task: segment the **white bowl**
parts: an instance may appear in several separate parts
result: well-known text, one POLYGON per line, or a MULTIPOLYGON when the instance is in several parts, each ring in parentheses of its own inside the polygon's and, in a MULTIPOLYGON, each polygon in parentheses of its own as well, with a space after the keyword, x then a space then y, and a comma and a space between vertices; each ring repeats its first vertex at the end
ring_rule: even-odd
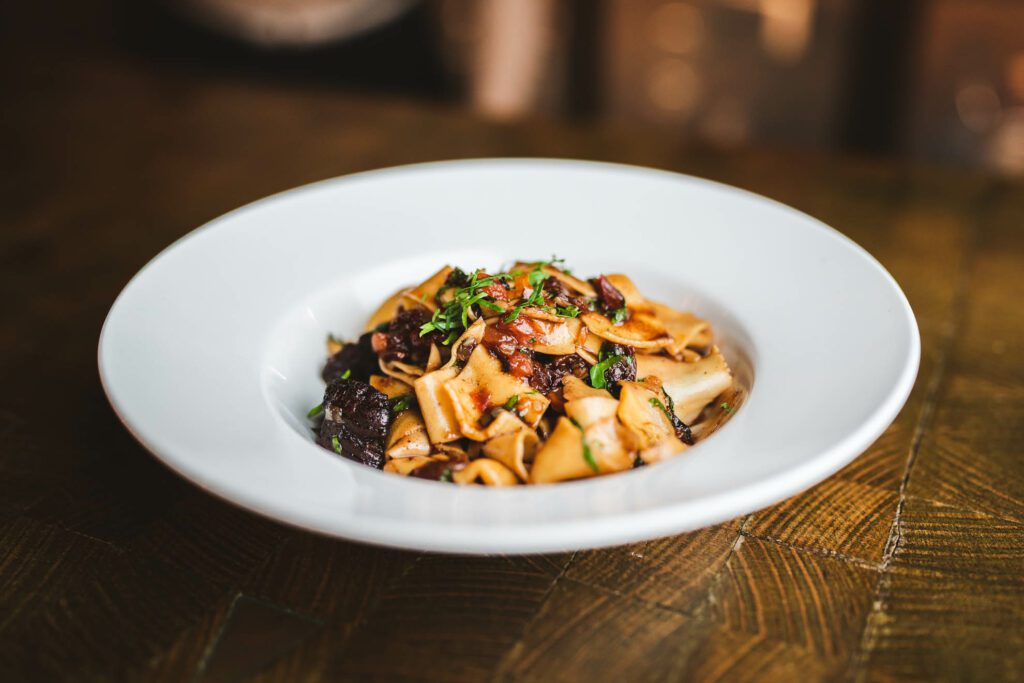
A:
POLYGON ((101 379, 115 411, 139 441, 175 471, 210 492, 258 513, 324 534, 404 548, 471 553, 527 553, 589 548, 642 540, 714 524, 784 499, 829 476, 867 448, 896 416, 914 383, 920 355, 917 322, 894 279, 865 251, 834 230, 791 208, 737 189, 682 175, 627 166, 556 160, 475 160, 415 165, 334 179, 282 193, 231 212, 179 240, 139 271, 116 300, 105 323, 98 348, 101 379), (672 461, 609 476, 555 485, 506 489, 467 487, 398 477, 346 460, 314 445, 305 414, 323 396, 320 375, 327 332, 354 337, 380 301, 401 285, 414 283, 444 264, 492 267, 516 258, 541 259, 557 254, 579 273, 625 272, 651 297, 710 319, 740 380, 751 388, 747 402, 721 430, 672 461))

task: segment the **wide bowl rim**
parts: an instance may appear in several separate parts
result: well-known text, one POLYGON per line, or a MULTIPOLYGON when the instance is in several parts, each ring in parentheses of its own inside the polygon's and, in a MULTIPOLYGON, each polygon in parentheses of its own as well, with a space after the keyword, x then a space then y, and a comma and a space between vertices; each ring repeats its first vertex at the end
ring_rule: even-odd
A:
MULTIPOLYGON (((702 527, 757 510, 804 490, 842 468, 880 436, 902 408, 914 385, 920 361, 920 339, 917 323, 907 298, 891 274, 866 250, 834 228, 809 215, 770 198, 740 188, 685 174, 624 164, 566 159, 532 158, 481 158, 425 162, 360 172, 305 184, 250 202, 209 221, 177 239, 147 262, 127 283, 113 303, 100 332, 97 356, 101 385, 116 415, 136 440, 168 468, 212 494, 241 507, 293 526, 332 536, 381 545, 443 552, 502 553, 546 552, 613 545, 702 527), (183 245, 195 241, 225 225, 229 219, 274 203, 352 181, 445 171, 452 168, 505 169, 521 167, 620 172, 681 180, 740 196, 784 210, 807 227, 824 233, 868 263, 897 297, 909 342, 903 357, 902 368, 886 396, 859 428, 809 460, 749 485, 702 499, 703 511, 694 511, 692 501, 681 501, 652 509, 620 511, 608 519, 550 522, 501 527, 501 542, 481 539, 478 525, 447 525, 442 533, 415 538, 425 530, 413 520, 399 523, 384 519, 368 526, 364 518, 349 526, 337 519, 328 526, 318 519, 269 502, 256 495, 209 480, 178 458, 164 451, 144 426, 133 424, 112 381, 110 361, 104 354, 122 303, 149 272, 183 245)), ((537 496, 538 491, 525 486, 516 495, 537 496)), ((424 482, 402 482, 418 489, 432 484, 424 482)), ((585 487, 600 482, 600 478, 575 483, 585 487)), ((478 491, 484 496, 494 491, 478 491)))

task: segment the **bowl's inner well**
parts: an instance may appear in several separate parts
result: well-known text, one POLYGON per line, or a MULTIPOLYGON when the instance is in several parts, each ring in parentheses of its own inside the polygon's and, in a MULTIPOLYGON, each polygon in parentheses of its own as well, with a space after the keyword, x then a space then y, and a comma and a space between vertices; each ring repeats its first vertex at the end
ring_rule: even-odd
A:
MULTIPOLYGON (((319 374, 327 358, 326 339, 329 333, 345 341, 353 341, 363 332, 366 321, 382 302, 399 288, 420 282, 447 263, 467 268, 481 267, 495 269, 513 261, 508 256, 484 251, 467 251, 427 255, 391 261, 383 265, 343 273, 331 287, 311 293, 278 322, 271 334, 264 352, 261 370, 264 395, 276 413, 303 439, 312 441, 314 436, 306 413, 322 401, 324 385, 319 374)), ((595 275, 604 272, 621 272, 630 276, 645 295, 680 310, 692 311, 710 321, 718 344, 730 365, 742 394, 748 394, 753 384, 757 353, 752 341, 737 320, 725 309, 676 276, 652 271, 648 265, 609 262, 600 264, 576 263, 569 254, 566 259, 575 272, 595 275)))

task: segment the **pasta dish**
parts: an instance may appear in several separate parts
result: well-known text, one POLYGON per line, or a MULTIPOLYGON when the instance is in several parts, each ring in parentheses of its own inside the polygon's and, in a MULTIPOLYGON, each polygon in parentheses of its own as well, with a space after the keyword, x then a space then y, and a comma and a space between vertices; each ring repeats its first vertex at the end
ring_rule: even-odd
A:
POLYGON ((714 431, 736 407, 737 395, 729 365, 715 344, 708 321, 644 297, 626 275, 609 274, 581 280, 557 260, 516 263, 505 272, 465 271, 448 265, 417 286, 397 291, 371 316, 358 340, 347 344, 328 337, 328 358, 321 375, 327 384, 322 403, 309 411, 318 444, 344 457, 396 474, 461 484, 507 485, 551 483, 609 474, 651 464, 678 455, 714 431))

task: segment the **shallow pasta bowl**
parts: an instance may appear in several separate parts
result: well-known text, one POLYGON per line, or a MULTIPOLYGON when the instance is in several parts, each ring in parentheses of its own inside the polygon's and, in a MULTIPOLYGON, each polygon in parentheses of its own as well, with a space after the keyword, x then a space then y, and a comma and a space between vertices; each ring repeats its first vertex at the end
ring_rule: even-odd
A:
POLYGON ((98 348, 101 379, 114 409, 133 435, 169 467, 215 495, 277 520, 330 535, 390 546, 465 553, 527 553, 589 548, 642 540, 715 524, 784 499, 827 477, 865 450, 892 421, 910 393, 919 364, 919 337, 912 311, 895 281, 869 254, 836 231, 790 208, 744 191, 682 175, 627 166, 557 160, 476 160, 415 165, 337 178, 275 195, 220 217, 168 247, 135 276, 116 300, 105 323, 98 348), (316 447, 305 413, 323 396, 320 375, 327 332, 354 337, 377 305, 399 287, 420 281, 443 264, 490 267, 519 258, 546 258, 555 253, 580 273, 624 272, 650 297, 709 319, 747 397, 727 425, 674 460, 613 475, 547 486, 499 489, 414 480, 368 468, 316 447))

